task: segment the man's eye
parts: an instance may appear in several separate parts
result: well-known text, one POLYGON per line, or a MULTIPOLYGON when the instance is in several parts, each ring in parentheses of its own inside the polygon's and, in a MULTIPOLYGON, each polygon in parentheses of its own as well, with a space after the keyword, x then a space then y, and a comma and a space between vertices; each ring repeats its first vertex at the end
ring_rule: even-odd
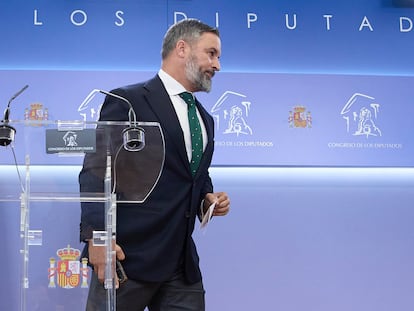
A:
POLYGON ((212 57, 214 57, 216 53, 213 51, 209 51, 208 54, 212 57))

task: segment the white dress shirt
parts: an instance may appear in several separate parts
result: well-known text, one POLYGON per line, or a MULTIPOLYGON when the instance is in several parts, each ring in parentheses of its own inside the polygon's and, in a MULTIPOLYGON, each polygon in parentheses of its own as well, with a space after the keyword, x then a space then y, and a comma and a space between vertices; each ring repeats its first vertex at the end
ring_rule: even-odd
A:
MULTIPOLYGON (((191 142, 191 138, 188 117, 188 112, 187 103, 178 95, 183 92, 188 92, 181 84, 168 74, 160 68, 158 75, 163 83, 170 98, 176 113, 181 126, 183 132, 187 155, 190 163, 192 153, 191 142)), ((203 141, 203 150, 205 150, 207 143, 207 134, 205 126, 203 121, 197 108, 197 113, 202 131, 203 141)))

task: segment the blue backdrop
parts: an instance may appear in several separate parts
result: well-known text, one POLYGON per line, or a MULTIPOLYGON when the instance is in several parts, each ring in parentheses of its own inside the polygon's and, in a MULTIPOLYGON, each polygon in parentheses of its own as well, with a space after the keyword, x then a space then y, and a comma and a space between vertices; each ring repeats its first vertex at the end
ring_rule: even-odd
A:
POLYGON ((94 88, 109 90, 117 86, 142 80, 155 74, 159 67, 162 36, 170 25, 181 18, 195 17, 220 28, 223 43, 222 72, 215 78, 212 94, 199 96, 217 120, 217 133, 215 165, 250 165, 413 166, 413 144, 408 135, 412 130, 412 123, 402 116, 412 115, 413 93, 412 89, 413 11, 409 1, 289 1, 244 1, 240 3, 212 1, 207 5, 200 1, 32 1, 29 6, 25 1, 15 1, 1 4, 1 31, 5 47, 0 52, 0 64, 1 102, 6 103, 11 96, 25 84, 31 87, 13 104, 12 118, 23 119, 25 108, 31 110, 32 104, 42 104, 40 109, 48 109, 49 119, 81 118, 78 108, 84 97, 94 88))
MULTIPOLYGON (((207 310, 217 310, 406 311, 413 310, 413 232, 412 223, 414 145, 411 135, 413 131, 414 71, 414 0, 315 0, 245 1, 157 0, 14 0, 0 2, 0 109, 5 108, 11 97, 26 84, 30 87, 11 103, 11 119, 96 120, 103 97, 97 96, 84 110, 80 105, 92 89, 108 90, 155 76, 159 67, 162 36, 171 24, 183 18, 193 17, 220 28, 222 42, 221 72, 214 77, 211 94, 196 94, 216 120, 216 139, 212 173, 218 191, 228 191, 232 199, 232 211, 228 217, 215 220, 205 233, 196 232, 207 294, 207 310)), ((51 258, 58 260, 57 251, 68 246, 81 249, 78 239, 79 205, 48 203, 33 203, 29 228, 43 235, 30 246, 30 287, 27 293, 28 311, 82 310, 86 296, 87 288, 50 288, 51 258)), ((20 310, 21 265, 20 206, 18 200, 3 198, 21 191, 10 147, 0 151, 0 226, 5 230, 0 240, 6 254, 0 258, 5 282, 0 297, 0 310, 20 310)), ((33 185, 48 190, 76 191, 81 158, 72 158, 68 167, 44 166, 62 161, 43 157, 44 145, 32 143, 33 185)), ((15 143, 17 162, 24 164, 24 135, 18 130, 15 143)))

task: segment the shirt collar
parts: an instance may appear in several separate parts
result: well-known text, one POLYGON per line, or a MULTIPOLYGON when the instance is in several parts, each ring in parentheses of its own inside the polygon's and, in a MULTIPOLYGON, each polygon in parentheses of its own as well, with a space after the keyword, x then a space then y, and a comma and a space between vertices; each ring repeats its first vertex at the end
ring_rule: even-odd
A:
POLYGON ((163 83, 169 96, 172 96, 177 95, 183 92, 187 92, 186 90, 180 83, 167 73, 161 69, 160 69, 158 73, 158 75, 163 83))

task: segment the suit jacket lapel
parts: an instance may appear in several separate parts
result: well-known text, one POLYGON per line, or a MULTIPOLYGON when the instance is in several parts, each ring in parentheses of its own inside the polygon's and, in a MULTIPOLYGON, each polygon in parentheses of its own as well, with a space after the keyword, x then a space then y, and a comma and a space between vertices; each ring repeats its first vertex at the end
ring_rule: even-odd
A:
MULTIPOLYGON (((191 173, 189 163, 187 156, 183 134, 179 121, 169 96, 158 76, 157 76, 147 82, 144 87, 148 90, 146 98, 154 113, 158 118, 164 132, 164 135, 168 135, 170 141, 172 141, 175 145, 180 158, 183 162, 184 166, 188 168, 189 175, 191 173)), ((213 152, 214 146, 213 135, 214 137, 214 124, 211 117, 198 100, 196 98, 196 104, 204 123, 206 129, 208 141, 200 165, 200 166, 205 166, 208 158, 209 160, 213 152)))
POLYGON ((157 76, 147 82, 144 87, 148 90, 146 97, 147 101, 161 124, 164 135, 168 136, 168 141, 173 143, 175 145, 180 158, 185 165, 189 167, 183 134, 179 121, 172 104, 170 98, 158 76, 157 76))
POLYGON ((196 103, 198 111, 199 111, 206 129, 207 135, 207 144, 203 154, 203 156, 200 163, 200 167, 205 166, 206 164, 207 159, 210 159, 214 149, 214 139, 213 141, 214 133, 214 124, 212 121, 211 117, 205 109, 197 99, 196 98, 196 103))

